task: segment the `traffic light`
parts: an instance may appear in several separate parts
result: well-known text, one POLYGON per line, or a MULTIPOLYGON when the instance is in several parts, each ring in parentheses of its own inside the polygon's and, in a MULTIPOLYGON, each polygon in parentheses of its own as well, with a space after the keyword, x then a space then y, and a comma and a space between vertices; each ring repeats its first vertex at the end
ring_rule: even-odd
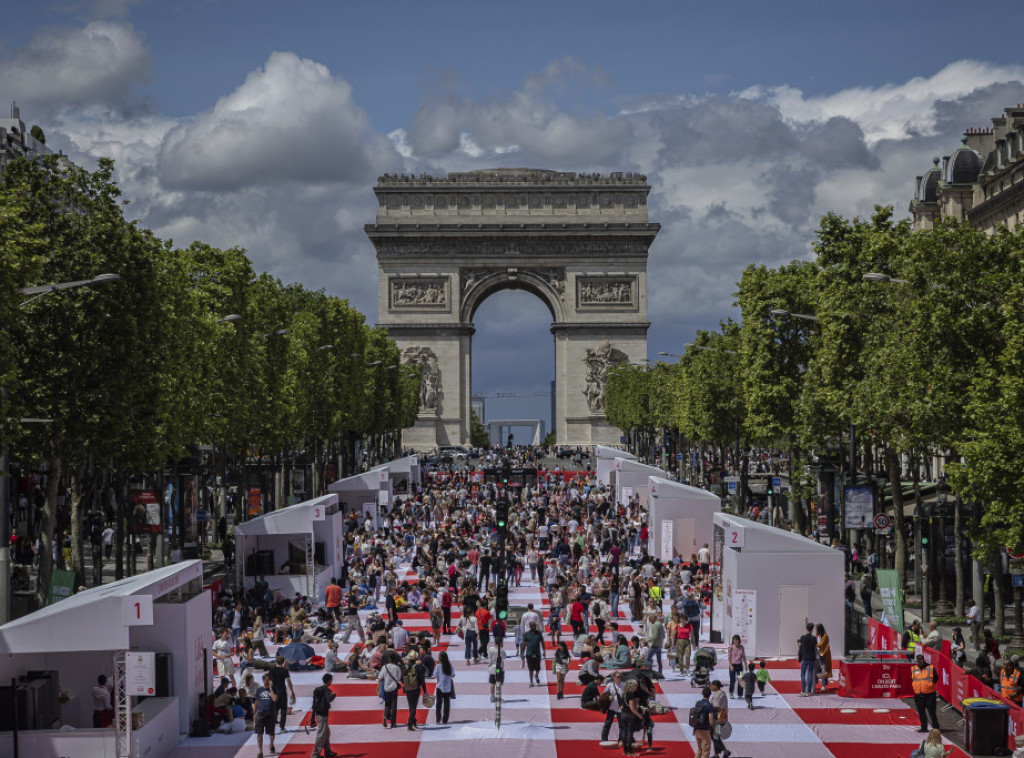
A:
POLYGON ((507 621, 509 611, 508 596, 508 586, 504 582, 500 582, 497 587, 496 591, 495 612, 498 619, 504 623, 507 621))
POLYGON ((509 503, 505 500, 500 500, 496 502, 495 511, 495 515, 497 527, 499 531, 504 531, 507 527, 509 512, 509 503))
POLYGON ((766 485, 766 493, 768 497, 772 497, 774 493, 773 481, 769 478, 766 485))

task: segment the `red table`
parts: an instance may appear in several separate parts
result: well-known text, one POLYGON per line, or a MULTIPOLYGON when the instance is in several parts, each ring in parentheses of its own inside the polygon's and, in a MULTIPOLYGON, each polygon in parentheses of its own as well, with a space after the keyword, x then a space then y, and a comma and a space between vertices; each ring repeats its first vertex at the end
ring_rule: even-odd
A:
POLYGON ((913 695, 912 682, 912 663, 896 661, 886 662, 875 661, 853 662, 841 661, 838 682, 840 696, 855 698, 901 698, 913 695))

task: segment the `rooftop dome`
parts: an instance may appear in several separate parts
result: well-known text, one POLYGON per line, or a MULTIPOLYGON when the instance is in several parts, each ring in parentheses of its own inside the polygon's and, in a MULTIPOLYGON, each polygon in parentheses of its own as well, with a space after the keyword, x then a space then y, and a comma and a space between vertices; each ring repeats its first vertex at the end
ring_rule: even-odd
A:
POLYGON ((940 159, 936 156, 933 160, 933 167, 922 176, 918 188, 918 194, 916 198, 918 202, 937 202, 937 190, 941 175, 941 170, 939 167, 940 159))
POLYGON ((967 135, 962 137, 962 145, 950 156, 946 168, 945 182, 951 184, 969 184, 977 181, 982 167, 982 158, 980 154, 967 146, 967 135))

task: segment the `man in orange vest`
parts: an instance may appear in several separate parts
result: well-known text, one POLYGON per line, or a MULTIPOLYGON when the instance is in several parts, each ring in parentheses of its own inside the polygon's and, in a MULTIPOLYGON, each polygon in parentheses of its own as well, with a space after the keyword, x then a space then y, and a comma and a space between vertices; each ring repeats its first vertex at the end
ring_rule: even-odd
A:
POLYGON ((1020 659, 1018 655, 1014 655, 1005 662, 1000 674, 1000 691, 1003 697, 1010 700, 1018 705, 1022 705, 1022 695, 1024 695, 1024 682, 1022 682, 1022 674, 1017 665, 1020 659))
POLYGON ((937 698, 936 689, 937 675, 935 669, 925 661, 924 656, 918 654, 916 667, 912 670, 912 683, 915 703, 921 724, 920 732, 929 732, 928 719, 930 716, 932 727, 938 730, 939 726, 936 712, 937 698))

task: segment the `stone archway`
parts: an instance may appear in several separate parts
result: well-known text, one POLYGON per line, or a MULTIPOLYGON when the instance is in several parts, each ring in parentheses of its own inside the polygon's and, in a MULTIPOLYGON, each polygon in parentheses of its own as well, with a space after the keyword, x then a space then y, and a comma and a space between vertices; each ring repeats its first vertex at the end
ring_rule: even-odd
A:
POLYGON ((383 176, 375 188, 378 204, 376 223, 365 228, 377 251, 380 323, 404 350, 404 362, 425 368, 417 426, 405 433, 404 444, 417 449, 469 442, 473 317, 482 302, 503 289, 524 289, 536 295, 550 311, 555 342, 555 431, 558 444, 615 444, 621 435, 604 416, 604 385, 610 366, 646 357, 646 269, 648 250, 660 227, 647 218, 648 186, 644 175, 626 174, 597 175, 524 169, 495 169, 433 177, 383 176))

